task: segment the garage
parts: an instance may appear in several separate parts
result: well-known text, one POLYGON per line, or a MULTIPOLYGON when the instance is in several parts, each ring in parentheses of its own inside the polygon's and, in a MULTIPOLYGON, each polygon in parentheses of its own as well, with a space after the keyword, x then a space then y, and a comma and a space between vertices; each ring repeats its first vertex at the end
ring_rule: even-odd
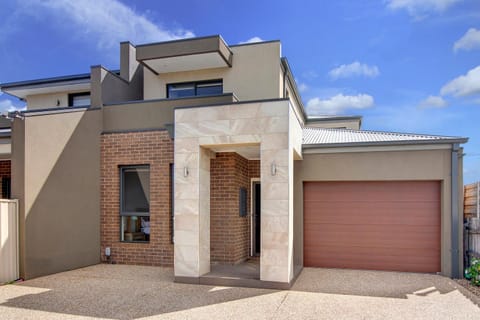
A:
POLYGON ((359 269, 418 272, 440 272, 441 246, 440 230, 441 226, 440 191, 441 186, 439 181, 343 181, 339 182, 303 182, 304 208, 304 267, 315 267, 359 269))

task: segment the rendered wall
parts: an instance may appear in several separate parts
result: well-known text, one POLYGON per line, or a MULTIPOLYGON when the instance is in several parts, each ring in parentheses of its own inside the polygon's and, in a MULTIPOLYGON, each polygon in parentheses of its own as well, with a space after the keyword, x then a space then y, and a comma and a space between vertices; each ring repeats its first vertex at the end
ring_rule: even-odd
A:
MULTIPOLYGON (((451 168, 451 150, 399 151, 356 152, 325 154, 303 154, 303 161, 298 161, 295 165, 295 224, 297 232, 303 232, 303 181, 343 181, 422 180, 434 180, 441 181, 441 270, 442 274, 449 276, 451 272, 451 180, 450 176, 451 168)), ((296 238, 295 245, 296 256, 294 260, 296 264, 303 264, 303 236, 296 238)))
POLYGON ((33 116, 28 116, 23 120, 16 119, 14 123, 13 136, 12 169, 12 197, 20 199, 21 263, 21 276, 26 279, 94 264, 100 262, 100 232, 99 228, 100 208, 99 136, 101 131, 101 111, 95 110, 33 116))
POLYGON ((168 124, 173 124, 174 120, 174 107, 187 106, 204 105, 222 103, 229 103, 236 100, 232 95, 221 95, 223 96, 200 97, 169 100, 146 101, 138 102, 103 106, 103 129, 105 132, 116 131, 161 128, 168 124))
POLYGON ((83 90, 81 91, 63 92, 44 94, 30 95, 26 97, 27 103, 27 109, 30 110, 51 108, 66 107, 68 106, 68 93, 76 93, 85 92, 89 90, 83 90), (59 103, 57 106, 57 99, 59 103))
POLYGON ((185 72, 168 73, 156 75, 146 69, 144 73, 144 99, 153 99, 166 98, 166 84, 172 83, 219 79, 223 79, 223 93, 234 93, 241 100, 252 100, 282 98, 284 93, 280 90, 280 57, 281 53, 280 42, 265 43, 230 47, 233 53, 233 58, 232 67, 219 68, 185 72))

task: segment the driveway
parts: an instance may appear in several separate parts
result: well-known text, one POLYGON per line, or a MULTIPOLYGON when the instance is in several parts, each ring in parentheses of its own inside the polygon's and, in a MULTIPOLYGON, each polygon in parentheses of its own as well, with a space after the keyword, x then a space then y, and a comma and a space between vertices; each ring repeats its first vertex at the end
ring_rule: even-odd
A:
POLYGON ((35 279, 18 284, 0 286, 0 318, 5 319, 70 319, 93 318, 124 319, 284 319, 480 319, 480 310, 465 290, 447 278, 433 275, 387 272, 305 268, 292 289, 287 291, 193 285, 173 283, 173 272, 171 268, 113 265, 97 265, 89 267, 35 279))

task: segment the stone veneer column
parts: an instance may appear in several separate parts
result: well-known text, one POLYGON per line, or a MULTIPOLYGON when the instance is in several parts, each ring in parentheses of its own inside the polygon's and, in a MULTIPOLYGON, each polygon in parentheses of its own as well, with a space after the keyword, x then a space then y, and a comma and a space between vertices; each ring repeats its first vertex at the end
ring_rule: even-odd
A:
POLYGON ((262 197, 261 208, 262 219, 261 236, 260 280, 288 283, 292 278, 293 229, 290 225, 293 217, 293 207, 290 203, 293 195, 290 176, 293 172, 293 154, 289 132, 292 126, 291 121, 298 121, 290 116, 292 112, 288 101, 280 100, 268 102, 239 104, 175 110, 175 268, 175 276, 199 277, 210 270, 210 207, 209 203, 210 193, 210 182, 209 153, 207 149, 219 145, 228 145, 232 147, 243 145, 260 144, 262 197), (271 170, 272 162, 276 167, 276 173, 272 175, 271 170), (184 177, 185 166, 189 172, 188 176, 184 177))

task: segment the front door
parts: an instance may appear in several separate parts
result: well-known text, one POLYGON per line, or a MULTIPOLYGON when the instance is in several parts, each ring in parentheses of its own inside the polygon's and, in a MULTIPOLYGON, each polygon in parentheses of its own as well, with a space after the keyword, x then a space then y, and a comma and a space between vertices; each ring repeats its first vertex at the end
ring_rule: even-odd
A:
POLYGON ((260 249, 261 247, 260 242, 261 228, 260 230, 261 224, 261 187, 260 182, 254 182, 252 187, 253 197, 253 230, 252 234, 253 244, 253 248, 252 252, 254 256, 260 255, 260 249))

